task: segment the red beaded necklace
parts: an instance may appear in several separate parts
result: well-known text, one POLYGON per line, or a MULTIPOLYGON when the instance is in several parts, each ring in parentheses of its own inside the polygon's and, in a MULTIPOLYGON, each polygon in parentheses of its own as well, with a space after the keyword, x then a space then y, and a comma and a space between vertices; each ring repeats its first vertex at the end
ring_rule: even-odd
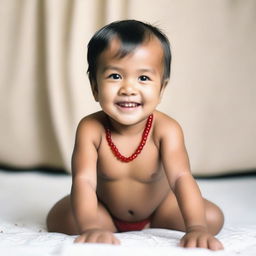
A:
POLYGON ((131 156, 127 157, 123 156, 119 151, 113 142, 111 136, 111 132, 109 128, 105 128, 106 132, 106 139, 111 149, 111 150, 118 160, 122 161, 123 162, 129 162, 135 159, 141 152, 146 143, 148 135, 150 131, 152 125, 153 119, 153 114, 152 114, 148 117, 146 125, 143 132, 141 141, 139 145, 135 151, 131 156))

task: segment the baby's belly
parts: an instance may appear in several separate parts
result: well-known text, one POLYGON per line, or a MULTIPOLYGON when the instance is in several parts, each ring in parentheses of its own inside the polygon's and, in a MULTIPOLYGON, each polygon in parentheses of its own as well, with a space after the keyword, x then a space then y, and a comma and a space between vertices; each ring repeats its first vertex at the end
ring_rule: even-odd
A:
POLYGON ((127 179, 116 181, 112 181, 98 180, 98 186, 97 193, 99 201, 104 205, 113 217, 130 222, 142 220, 148 218, 155 210, 163 200, 170 191, 169 185, 166 178, 164 176, 163 178, 153 183, 142 183, 135 180, 127 179))

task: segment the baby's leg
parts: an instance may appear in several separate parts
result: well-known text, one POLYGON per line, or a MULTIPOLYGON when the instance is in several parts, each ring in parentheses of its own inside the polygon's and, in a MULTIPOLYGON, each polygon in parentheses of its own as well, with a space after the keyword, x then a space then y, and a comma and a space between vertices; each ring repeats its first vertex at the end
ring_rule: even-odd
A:
MULTIPOLYGON (((56 203, 50 211, 47 217, 47 227, 49 232, 55 232, 64 233, 70 235, 78 235, 79 233, 78 228, 73 215, 71 207, 70 196, 68 195, 56 203)), ((98 203, 98 223, 101 228, 112 232, 116 232, 117 231, 115 226, 109 213, 103 205, 99 202, 98 203)))
MULTIPOLYGON (((157 209, 152 217, 151 228, 163 228, 175 230, 185 231, 185 227, 183 219, 175 196, 171 191, 157 209)), ((223 225, 224 221, 224 216, 221 210, 214 204, 208 200, 204 199, 206 214, 206 218, 209 230, 215 236, 221 229, 223 225)))

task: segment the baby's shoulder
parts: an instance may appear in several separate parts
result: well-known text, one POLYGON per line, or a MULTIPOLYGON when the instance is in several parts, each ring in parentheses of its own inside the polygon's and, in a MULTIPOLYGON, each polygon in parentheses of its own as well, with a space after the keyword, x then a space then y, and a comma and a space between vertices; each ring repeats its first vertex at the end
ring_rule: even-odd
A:
POLYGON ((77 134, 82 136, 91 137, 98 138, 96 137, 101 137, 101 135, 104 131, 104 123, 106 122, 106 118, 103 112, 101 111, 94 113, 89 115, 82 118, 79 123, 77 129, 77 134))
POLYGON ((78 127, 85 127, 92 126, 96 128, 100 128, 104 127, 104 123, 106 122, 106 118, 103 112, 101 111, 99 111, 86 116, 81 119, 78 125, 78 127))
POLYGON ((155 122, 154 129, 156 134, 161 137, 169 135, 174 135, 174 136, 178 135, 182 133, 182 129, 180 125, 176 120, 169 116, 159 111, 156 111, 154 117, 155 115, 155 122))

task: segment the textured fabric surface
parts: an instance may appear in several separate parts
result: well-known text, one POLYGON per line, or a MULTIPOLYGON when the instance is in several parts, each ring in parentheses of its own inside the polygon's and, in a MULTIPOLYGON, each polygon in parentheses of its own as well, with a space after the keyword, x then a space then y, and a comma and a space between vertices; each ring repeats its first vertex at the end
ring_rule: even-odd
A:
POLYGON ((159 25, 170 38, 173 53, 172 76, 159 109, 176 118, 184 130, 193 173, 207 175, 256 169, 255 145, 256 141, 256 117, 255 113, 256 101, 256 15, 256 0, 196 0, 187 2, 176 0, 164 0, 150 1, 150 5, 147 0, 73 0, 26 0, 22 1, 12 0, 2 0, 0 7, 0 117, 1 121, 0 128, 0 164, 23 168, 41 166, 64 168, 70 172, 70 159, 74 141, 75 130, 79 121, 83 116, 98 110, 98 105, 94 102, 86 72, 86 46, 90 38, 97 29, 112 21, 126 18, 137 19, 159 25))
POLYGON ((180 255, 178 256, 211 255, 232 256, 237 255, 250 256, 256 254, 256 203, 254 199, 251 195, 256 193, 256 177, 246 178, 232 178, 217 180, 198 180, 203 196, 219 205, 222 209, 225 215, 226 221, 223 229, 217 237, 224 243, 225 250, 220 252, 214 252, 202 249, 182 249, 177 246, 179 239, 183 236, 182 232, 160 229, 150 229, 137 232, 127 232, 116 234, 121 241, 121 246, 117 246, 88 244, 77 245, 73 244, 74 236, 69 236, 58 233, 47 233, 45 225, 45 220, 47 213, 52 205, 58 200, 70 192, 71 176, 55 176, 38 173, 10 173, 0 171, 0 186, 1 190, 0 197, 0 255, 17 256, 26 256, 35 255, 39 256, 76 255, 90 255, 94 256, 103 255, 131 255, 135 256, 148 255, 180 255))

